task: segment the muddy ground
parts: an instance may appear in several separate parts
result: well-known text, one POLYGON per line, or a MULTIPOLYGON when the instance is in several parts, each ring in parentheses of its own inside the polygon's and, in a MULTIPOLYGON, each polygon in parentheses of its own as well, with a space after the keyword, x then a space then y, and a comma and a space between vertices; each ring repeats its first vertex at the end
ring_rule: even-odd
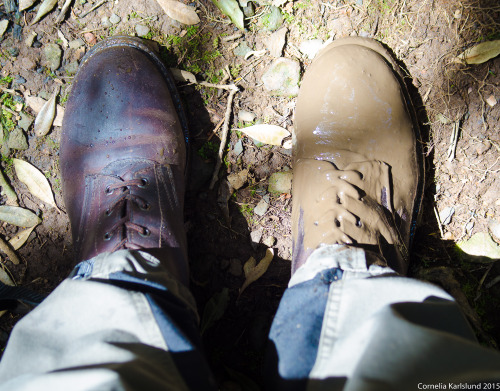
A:
MULTIPOLYGON (((162 56, 168 66, 193 72, 198 79, 217 84, 236 83, 241 90, 235 95, 231 115, 230 133, 218 184, 210 191, 209 184, 217 157, 220 129, 214 132, 225 116, 228 91, 183 83, 178 85, 188 116, 193 144, 191 170, 185 210, 192 275, 191 286, 202 315, 208 301, 227 289, 229 300, 221 319, 206 329, 203 335, 211 365, 224 389, 245 389, 261 383, 261 365, 267 332, 290 274, 291 244, 290 212, 292 199, 290 193, 276 194, 267 192, 268 177, 275 172, 293 170, 290 150, 255 143, 235 130, 249 124, 238 119, 241 110, 255 113, 255 122, 279 125, 293 132, 294 96, 275 97, 266 90, 261 78, 274 59, 268 51, 260 57, 254 55, 247 59, 233 52, 244 43, 255 52, 267 49, 272 32, 267 30, 270 8, 264 0, 253 3, 255 15, 246 20, 246 31, 241 34, 210 1, 193 2, 201 21, 197 26, 185 26, 167 17, 154 0, 135 1, 125 0, 108 1, 88 13, 99 1, 76 0, 65 20, 59 24, 54 23, 59 11, 55 10, 35 25, 30 25, 39 4, 18 14, 6 12, 7 1, 0 5, 0 19, 10 19, 9 26, 0 44, 2 89, 23 104, 25 93, 47 99, 58 85, 62 89, 57 102, 64 107, 72 82, 75 64, 94 43, 115 34, 137 35, 137 24, 148 28, 146 37, 159 43, 162 56), (244 280, 243 265, 249 257, 262 258, 268 245, 275 249, 275 257, 266 273, 239 295, 244 280), (246 183, 225 202, 221 187, 226 175, 249 169, 246 183), (51 71, 42 54, 45 46, 57 43, 63 51, 60 67, 51 71), (267 193, 270 197, 269 209, 262 217, 254 214, 254 208, 267 193), (83 46, 76 48, 66 47, 65 40, 70 42, 82 38, 83 46), (24 42, 33 31, 38 35, 29 47, 24 42), (240 140, 244 151, 238 156, 233 149, 240 140), (114 24, 107 21, 114 13, 121 20, 114 24)), ((411 275, 439 284, 456 297, 470 321, 481 343, 496 348, 500 342, 500 262, 469 257, 454 245, 479 232, 488 232, 488 224, 500 218, 500 169, 499 98, 500 58, 477 65, 463 65, 454 60, 457 55, 476 43, 499 38, 500 7, 496 1, 408 0, 402 2, 389 0, 325 1, 279 1, 282 20, 276 27, 286 27, 286 42, 281 56, 299 61, 303 73, 312 61, 298 49, 304 41, 315 39, 325 40, 358 35, 378 39, 390 48, 405 70, 424 136, 422 142, 426 158, 426 186, 423 215, 415 242, 411 275), (438 222, 435 213, 447 207, 454 207, 454 213, 449 222, 438 222), (453 128, 459 129, 454 158, 448 158, 453 128)), ((20 204, 42 216, 43 221, 34 231, 25 245, 17 251, 22 263, 16 266, 5 256, 3 261, 17 283, 39 292, 49 293, 69 273, 73 265, 71 237, 67 217, 32 196, 14 175, 12 157, 22 158, 40 169, 49 180, 58 205, 63 209, 58 161, 60 128, 55 126, 45 137, 35 137, 32 124, 26 131, 29 149, 11 150, 3 155, 1 166, 20 199, 20 204)), ((12 326, 22 315, 7 313, 0 320, 3 345, 12 326)), ((10 239, 19 229, 6 223, 0 228, 4 238, 10 239)), ((35 117, 32 109, 25 104, 21 110, 35 117)), ((19 111, 11 121, 19 119, 19 111)))

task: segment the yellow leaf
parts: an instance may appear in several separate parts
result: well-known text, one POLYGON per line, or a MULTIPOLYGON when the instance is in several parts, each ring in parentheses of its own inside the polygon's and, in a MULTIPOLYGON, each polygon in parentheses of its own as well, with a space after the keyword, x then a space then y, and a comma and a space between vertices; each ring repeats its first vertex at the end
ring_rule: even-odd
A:
POLYGON ((13 161, 18 179, 27 186, 31 194, 48 204, 59 210, 55 202, 53 194, 49 183, 47 179, 36 167, 25 161, 14 158, 13 161))
POLYGON ((23 230, 17 234, 12 238, 9 241, 9 243, 13 248, 15 251, 24 245, 28 239, 32 231, 34 230, 35 226, 31 227, 23 230))
POLYGON ((256 260, 252 257, 245 263, 243 268, 246 279, 241 288, 239 293, 241 294, 249 285, 261 277, 267 270, 272 260, 274 255, 274 250, 271 248, 267 248, 265 257, 256 265, 256 260))
POLYGON ((468 64, 480 64, 485 62, 499 55, 500 53, 500 40, 496 40, 494 41, 489 41, 478 44, 466 50, 458 56, 459 59, 464 61, 468 64))
POLYGON ((56 88, 56 90, 47 102, 46 101, 37 116, 34 123, 34 130, 36 135, 40 137, 45 135, 49 132, 54 120, 56 112, 56 104, 55 100, 59 92, 59 88, 56 88))
POLYGON ((276 145, 280 146, 284 138, 289 136, 290 134, 287 130, 279 126, 275 125, 265 124, 256 125, 244 128, 238 130, 244 133, 248 136, 259 141, 267 144, 276 145))
POLYGON ((162 8, 168 16, 175 20, 187 25, 192 25, 196 24, 200 22, 199 18, 195 11, 195 8, 184 4, 178 1, 174 0, 157 0, 158 3, 162 8))

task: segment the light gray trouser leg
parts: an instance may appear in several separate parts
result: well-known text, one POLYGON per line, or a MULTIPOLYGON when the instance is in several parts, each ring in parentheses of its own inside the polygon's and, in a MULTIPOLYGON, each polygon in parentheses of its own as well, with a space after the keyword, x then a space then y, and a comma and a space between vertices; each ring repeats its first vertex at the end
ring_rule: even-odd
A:
POLYGON ((437 286, 414 279, 397 276, 391 269, 367 264, 364 249, 333 245, 317 249, 293 276, 281 302, 270 335, 278 362, 279 378, 273 387, 283 389, 338 390, 384 390, 451 389, 450 384, 472 384, 477 382, 490 383, 500 390, 500 353, 479 345, 453 298, 437 286), (433 384, 441 384, 441 388, 424 388, 433 384))
POLYGON ((187 288, 172 278, 157 259, 145 252, 123 250, 113 253, 100 255, 88 262, 82 263, 75 278, 63 281, 50 296, 29 314, 19 321, 13 331, 0 364, 0 390, 10 390, 185 390, 199 387, 189 385, 182 373, 186 369, 203 384, 199 389, 215 389, 210 378, 202 379, 196 367, 204 368, 200 363, 200 353, 181 327, 162 308, 162 301, 182 315, 180 320, 196 330, 196 308, 194 300, 187 288), (191 359, 195 368, 182 368, 176 357, 191 359))

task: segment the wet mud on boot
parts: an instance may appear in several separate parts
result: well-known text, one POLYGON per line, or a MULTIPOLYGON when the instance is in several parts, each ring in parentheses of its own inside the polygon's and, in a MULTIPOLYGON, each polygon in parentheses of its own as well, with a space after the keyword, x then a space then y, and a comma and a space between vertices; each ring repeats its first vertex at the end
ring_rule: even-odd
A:
POLYGON ((306 72, 298 97, 295 120, 292 228, 294 242, 292 272, 296 271, 316 248, 331 244, 343 244, 366 248, 368 262, 390 267, 402 275, 408 271, 409 251, 421 203, 424 179, 422 154, 420 150, 420 133, 414 109, 403 81, 400 69, 386 49, 375 40, 355 37, 335 41, 320 52, 306 72))

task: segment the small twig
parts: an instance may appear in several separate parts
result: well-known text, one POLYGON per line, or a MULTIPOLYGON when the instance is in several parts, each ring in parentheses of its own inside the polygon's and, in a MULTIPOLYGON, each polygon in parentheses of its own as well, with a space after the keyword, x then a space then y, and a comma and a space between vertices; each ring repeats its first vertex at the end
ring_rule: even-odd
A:
POLYGON ((442 228, 442 224, 440 220, 439 214, 436 206, 434 206, 434 211, 438 225, 441 235, 442 238, 444 238, 444 233, 442 228))
MULTIPOLYGON (((219 148, 219 154, 217 162, 212 178, 209 188, 211 190, 214 186, 217 179, 219 170, 221 166, 228 133, 230 116, 232 111, 232 104, 234 96, 240 89, 234 85, 225 86, 230 92, 228 98, 227 105, 222 132, 221 138, 221 142, 219 148)), ((205 84, 210 84, 209 82, 205 84)))
POLYGON ((459 134, 460 122, 458 119, 454 124, 452 134, 450 138, 450 145, 447 152, 447 160, 451 162, 455 157, 456 150, 458 139, 459 134))
POLYGON ((199 85, 211 88, 223 89, 229 91, 233 91, 235 92, 239 91, 238 87, 237 87, 234 85, 225 85, 209 83, 204 81, 198 83, 199 85))
POLYGON ((94 6, 88 11, 78 16, 79 19, 83 18, 93 11, 101 6, 107 2, 107 0, 103 0, 94 6))
POLYGON ((0 236, 0 251, 4 252, 10 260, 10 261, 16 265, 20 263, 19 259, 16 254, 11 248, 9 244, 2 238, 0 236))
POLYGON ((494 264, 494 263, 495 262, 491 263, 482 277, 478 285, 476 292, 476 296, 474 300, 477 301, 479 298, 481 294, 480 290, 488 274, 491 270, 494 264))
POLYGON ((224 122, 225 119, 223 118, 216 126, 213 131, 208 138, 207 141, 210 141, 213 136, 217 134, 218 129, 221 127, 224 122))
POLYGON ((221 41, 225 42, 229 42, 230 41, 235 40, 242 37, 243 35, 243 33, 239 32, 238 33, 228 36, 221 38, 221 41))

